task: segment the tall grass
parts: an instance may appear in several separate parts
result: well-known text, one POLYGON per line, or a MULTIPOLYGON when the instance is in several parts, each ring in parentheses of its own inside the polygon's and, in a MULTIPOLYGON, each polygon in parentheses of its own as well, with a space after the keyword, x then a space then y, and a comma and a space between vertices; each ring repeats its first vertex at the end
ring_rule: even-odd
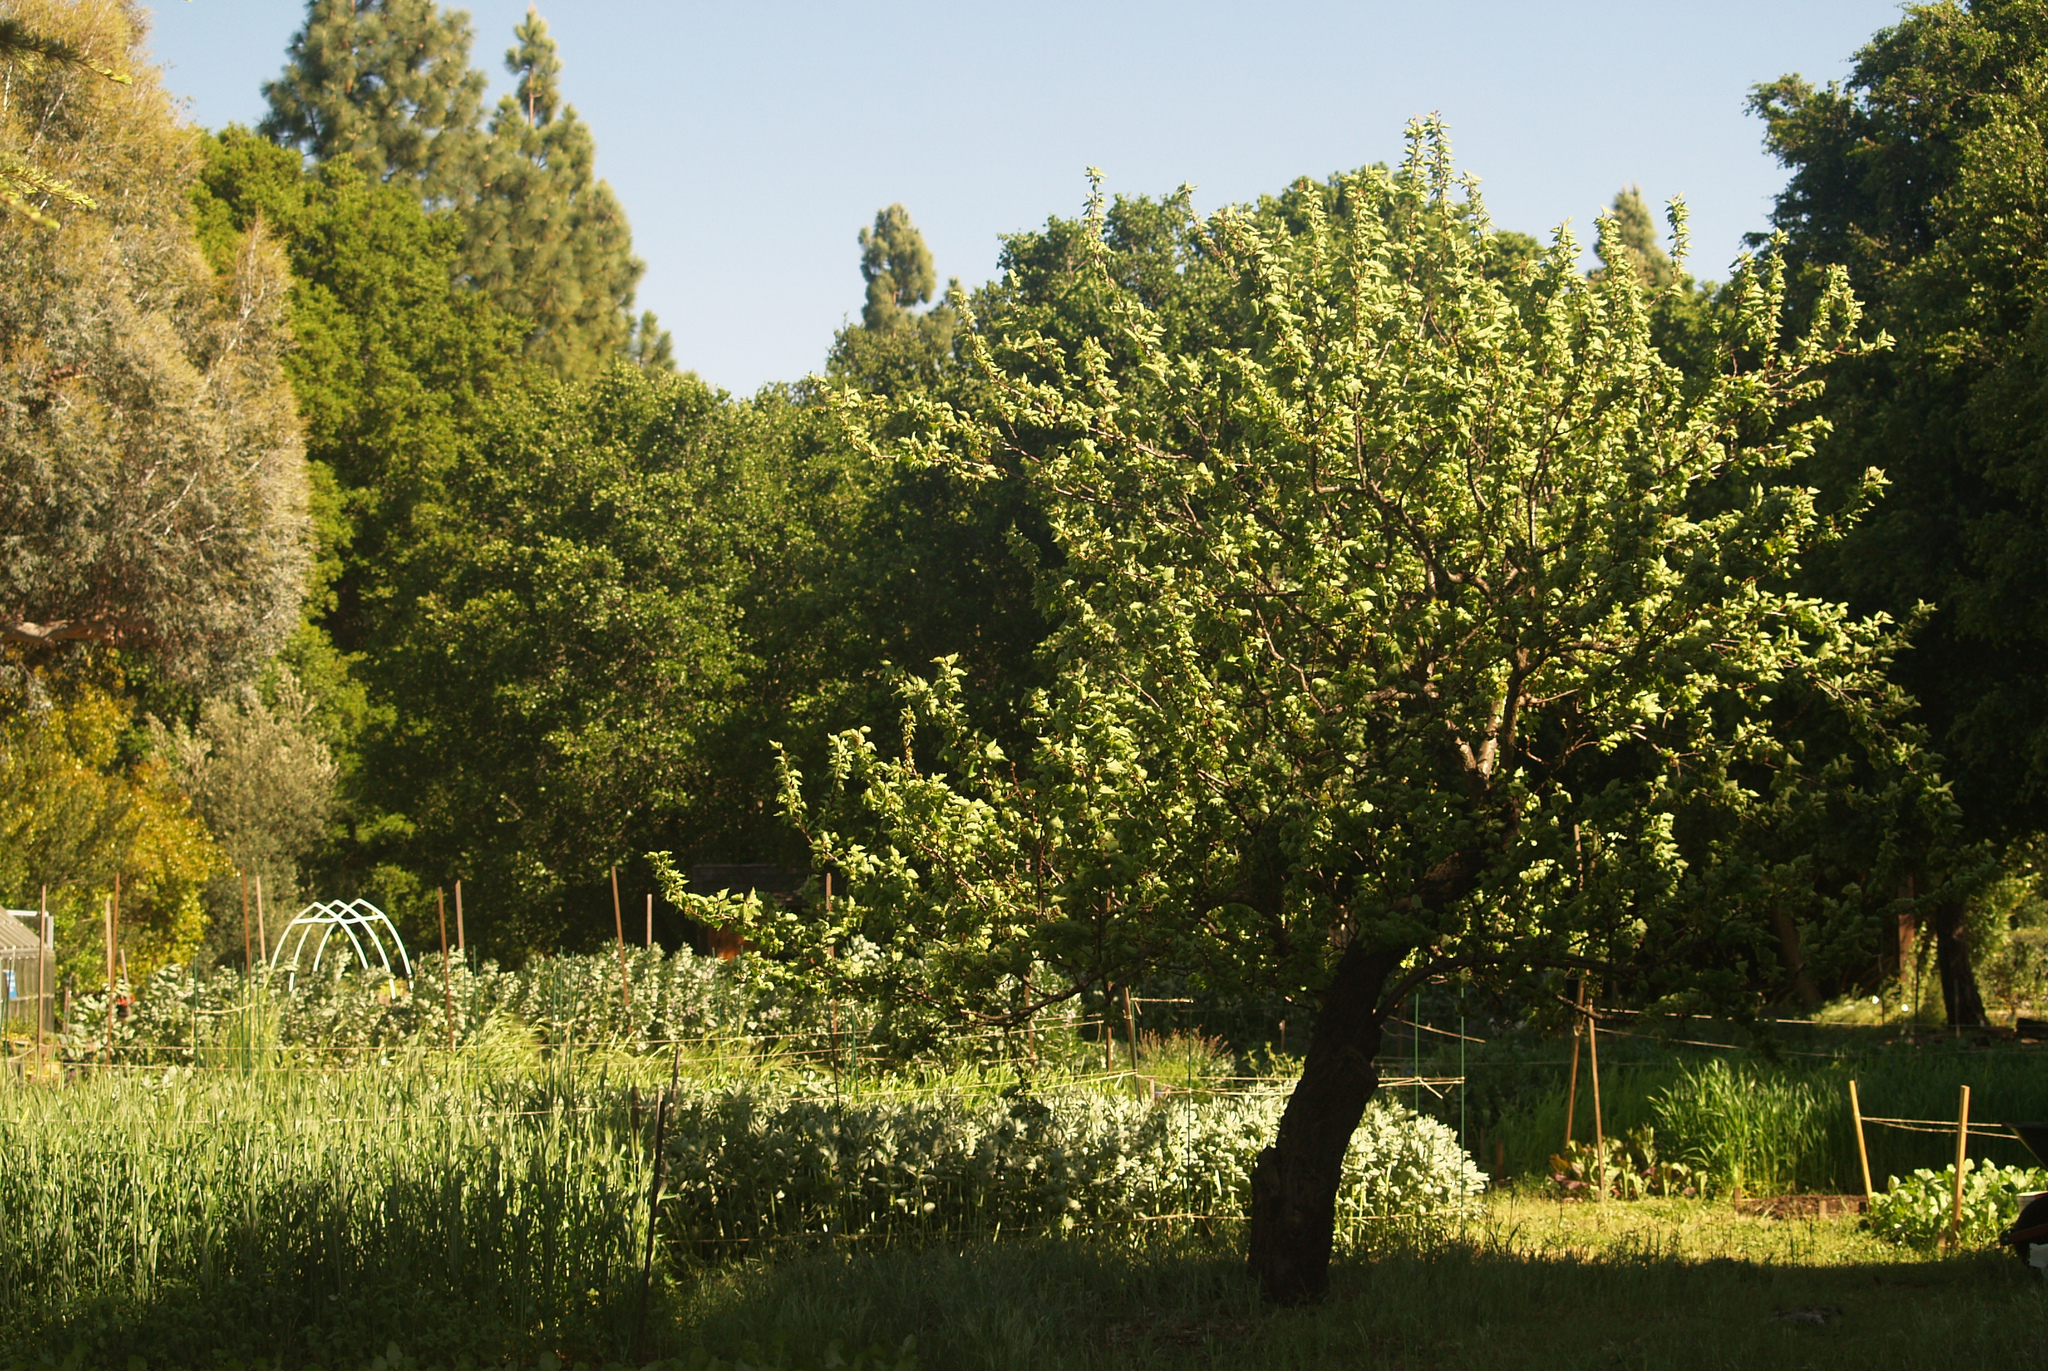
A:
POLYGON ((9 1311, 0 1334, 23 1352, 71 1346, 199 1362, 226 1354, 303 1361, 347 1357, 394 1339, 417 1353, 493 1355, 551 1345, 609 1361, 625 1353, 643 1233, 648 1162, 633 1141, 621 1088, 599 1074, 514 1075, 423 1057, 357 1073, 278 1071, 115 1073, 56 1088, 17 1086, 0 1091, 0 1308, 9 1311))
POLYGON ((1766 1195, 1828 1188, 1835 1177, 1828 1120, 1831 1102, 1815 1080, 1738 1070, 1721 1058, 1696 1067, 1681 1068, 1678 1079, 1653 1101, 1662 1151, 1687 1163, 1722 1188, 1766 1195))
MULTIPOLYGON (((1961 1084, 1972 1087, 1970 1156, 2004 1165, 2035 1164, 2025 1147, 1996 1130, 2002 1121, 2048 1119, 2048 1052, 2032 1048, 1968 1049, 1942 1043, 1917 1047, 1893 1046, 1827 1057, 1794 1057, 1774 1062, 1758 1053, 1665 1052, 1602 1067, 1603 1122, 1611 1136, 1647 1125, 1654 1127, 1660 1152, 1703 1168, 1714 1187, 1760 1193, 1796 1190, 1849 1193, 1862 1189, 1847 1084, 1856 1079, 1863 1110, 1872 1117, 1954 1121, 1961 1084)), ((1503 1140, 1510 1175, 1540 1175, 1564 1141, 1567 1088, 1552 1071, 1548 1083, 1525 1089, 1486 1124, 1490 1137, 1503 1140)), ((1882 1190, 1888 1177, 1953 1163, 1954 1133, 1908 1131, 1870 1124, 1865 1131, 1874 1185, 1882 1190)), ((1592 1125, 1590 1078, 1581 1074, 1575 1134, 1589 1139, 1592 1125)), ((1481 1063, 1470 1069, 1476 1082, 1489 1070, 1515 1070, 1481 1063)))

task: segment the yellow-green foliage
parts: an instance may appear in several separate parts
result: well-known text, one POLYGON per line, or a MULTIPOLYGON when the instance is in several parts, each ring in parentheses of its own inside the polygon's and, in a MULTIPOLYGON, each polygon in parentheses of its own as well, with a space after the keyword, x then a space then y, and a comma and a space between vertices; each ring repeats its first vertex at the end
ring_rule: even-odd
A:
POLYGON ((121 876, 121 941, 132 977, 144 979, 161 966, 189 958, 203 935, 202 889, 227 864, 158 759, 125 759, 120 751, 129 711, 108 689, 88 683, 73 685, 56 699, 42 692, 52 683, 38 682, 32 691, 8 691, 0 701, 0 895, 14 908, 35 908, 47 886, 62 967, 87 983, 105 978, 101 924, 103 901, 121 876))

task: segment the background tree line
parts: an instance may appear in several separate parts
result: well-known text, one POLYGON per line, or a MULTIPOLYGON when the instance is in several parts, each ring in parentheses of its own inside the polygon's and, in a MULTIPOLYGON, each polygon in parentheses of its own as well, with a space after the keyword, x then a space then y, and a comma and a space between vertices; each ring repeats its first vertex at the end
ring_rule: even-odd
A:
MULTIPOLYGON (((1052 737, 1041 706, 1073 655, 1072 530, 1031 472, 1067 435, 1043 415, 971 463, 937 458, 962 417, 1001 415, 1013 384, 1060 385, 1094 349, 1117 386, 1150 385, 1128 321, 1141 307, 1161 357, 1198 358, 1256 346, 1241 279, 1183 197, 1124 198, 1006 239, 997 280, 947 289, 904 207, 888 206, 848 244, 866 298, 817 377, 735 398, 678 371, 666 335, 632 298, 641 267, 543 20, 530 12, 504 57, 516 91, 487 112, 467 17, 425 0, 312 0, 257 129, 184 129, 138 51, 139 9, 8 0, 10 94, 0 138, 21 207, 0 220, 6 667, 0 760, 0 886, 17 907, 48 885, 78 957, 117 871, 135 958, 218 956, 239 940, 239 868, 262 873, 273 900, 368 894, 423 932, 435 888, 463 878, 484 951, 509 959, 604 938, 611 864, 646 886, 644 855, 805 865, 813 854, 785 813, 776 749, 822 804, 845 729, 899 730, 902 673, 946 681, 956 726, 1023 765, 1052 737)), ((1758 580, 1769 592, 1846 606, 1881 674, 1860 714, 1815 685, 1755 702, 1773 744, 1672 809, 1667 840, 1683 860, 1683 894, 1629 895, 1663 940, 1656 959, 1625 939, 1600 953, 1610 991, 1646 1002, 1809 1005, 1897 978, 1930 941, 1951 1020, 1983 1021, 1978 971, 2038 917, 2034 858, 2044 821, 2037 629, 2048 576, 2038 503, 2037 203, 2048 5, 2004 0, 1918 8, 1874 39, 1840 89, 1774 81, 1754 101, 1789 176, 1748 286, 1693 280, 1633 188, 1618 195, 1598 239, 1595 278, 1633 281, 1658 363, 1694 399, 1812 325, 1838 267, 1888 346, 1844 349, 1786 412, 1751 416, 1750 442, 1819 421, 1793 484, 1816 492, 1812 548, 1758 580), (1787 315, 1778 334, 1755 334, 1757 280, 1782 268, 1787 315)), ((1241 210, 1277 254, 1307 249, 1343 209, 1342 178, 1301 182, 1241 210)), ((1485 224, 1472 277, 1534 311, 1548 246, 1485 224)), ((1723 515, 1738 492, 1707 482, 1688 518, 1723 515)), ((1310 994, 1330 966, 1303 951, 1295 988, 1310 994)), ((928 767, 946 748, 929 726, 910 747, 928 767)))

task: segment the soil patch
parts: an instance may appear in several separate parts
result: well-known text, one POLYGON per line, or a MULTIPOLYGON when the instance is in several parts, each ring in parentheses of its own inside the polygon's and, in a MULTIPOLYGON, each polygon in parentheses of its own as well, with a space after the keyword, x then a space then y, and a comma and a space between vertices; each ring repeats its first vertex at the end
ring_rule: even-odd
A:
POLYGON ((1793 1194, 1784 1196, 1744 1198, 1733 1202, 1738 1213, 1782 1219, 1822 1217, 1863 1213, 1866 1207, 1865 1199, 1859 1195, 1793 1194))

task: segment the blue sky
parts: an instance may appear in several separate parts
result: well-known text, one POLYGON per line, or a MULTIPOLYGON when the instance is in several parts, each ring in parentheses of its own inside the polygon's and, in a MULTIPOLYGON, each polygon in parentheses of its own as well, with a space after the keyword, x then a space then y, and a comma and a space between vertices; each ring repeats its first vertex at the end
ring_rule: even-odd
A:
MULTIPOLYGON (((819 4, 561 0, 540 6, 563 50, 565 94, 596 131, 600 171, 624 200, 647 271, 639 298, 674 334, 679 364, 740 393, 820 367, 834 331, 861 306, 855 235, 882 205, 901 200, 927 235, 940 274, 975 284, 995 274, 1001 236, 1079 210, 1088 166, 1102 167, 1112 191, 1159 194, 1191 181, 1202 209, 1279 189, 1292 179, 1397 158, 1408 118, 1440 110, 1462 167, 1478 176, 1496 223, 1544 235, 1568 219, 1588 238, 1592 219, 1623 183, 1638 182, 1653 203, 1683 193, 1691 208, 1696 273, 1719 279, 1783 179, 1743 106, 1750 85, 1795 70, 1818 82, 1842 77, 1855 50, 1900 13, 1895 0, 1717 0, 1716 4, 1602 0, 1279 3, 819 4)), ((157 0, 154 50, 198 123, 254 122, 304 11, 303 0, 157 0)), ((473 60, 506 90, 501 58, 526 0, 471 3, 478 40, 473 60)))

